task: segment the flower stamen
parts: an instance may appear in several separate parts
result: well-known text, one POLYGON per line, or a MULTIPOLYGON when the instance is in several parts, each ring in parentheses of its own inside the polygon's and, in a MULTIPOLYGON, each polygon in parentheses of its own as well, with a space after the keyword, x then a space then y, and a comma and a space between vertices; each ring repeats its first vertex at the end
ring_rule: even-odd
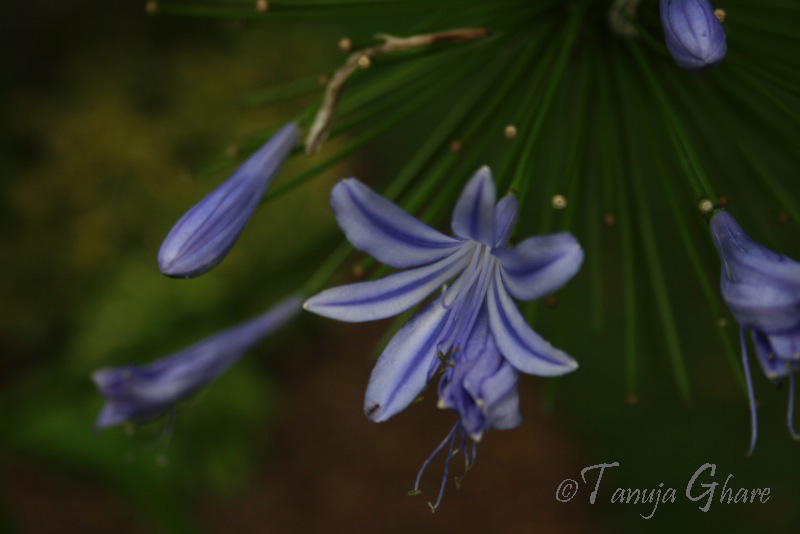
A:
POLYGON ((748 458, 753 454, 756 444, 757 438, 757 416, 754 391, 751 376, 747 351, 747 346, 744 328, 740 328, 740 337, 743 363, 748 393, 749 404, 751 415, 751 441, 749 449, 746 455, 748 458))

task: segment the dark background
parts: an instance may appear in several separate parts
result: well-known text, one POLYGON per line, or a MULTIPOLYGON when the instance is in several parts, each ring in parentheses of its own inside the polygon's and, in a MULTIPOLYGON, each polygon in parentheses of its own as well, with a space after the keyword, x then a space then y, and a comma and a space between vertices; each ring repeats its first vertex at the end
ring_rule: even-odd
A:
MULTIPOLYGON (((97 367, 154 359, 265 309, 302 282, 308 267, 327 253, 336 230, 326 204, 329 187, 342 176, 384 173, 402 147, 380 142, 256 214, 231 256, 212 274, 189 282, 162 278, 154 261, 160 241, 180 214, 236 166, 227 150, 265 126, 291 118, 311 102, 304 97, 276 106, 246 108, 241 98, 266 87, 330 70, 343 59, 335 44, 346 30, 334 23, 270 25, 146 16, 142 2, 50 1, 4 5, 4 140, 0 149, 3 177, 0 204, 0 530, 24 532, 109 531, 373 532, 600 531, 627 528, 664 530, 748 527, 769 531, 790 530, 800 519, 799 446, 788 438, 783 419, 786 391, 775 392, 754 367, 761 402, 760 442, 753 459, 743 458, 750 433, 746 399, 722 357, 706 346, 706 332, 684 332, 695 396, 690 407, 680 402, 659 347, 645 345, 639 403, 626 401, 616 339, 625 319, 618 299, 608 299, 604 336, 573 335, 556 327, 568 313, 574 321, 585 320, 587 274, 582 272, 556 305, 539 310, 542 332, 559 347, 565 343, 581 363, 581 372, 561 380, 556 391, 543 380, 524 376, 521 384, 524 424, 515 430, 488 433, 479 447, 478 460, 459 490, 449 484, 440 510, 433 516, 424 502, 435 497, 442 463, 436 459, 423 480, 423 496, 407 497, 419 467, 452 425, 453 415, 436 410, 430 397, 383 425, 368 423, 360 410, 375 348, 387 324, 343 325, 306 315, 253 351, 237 367, 181 409, 171 431, 162 423, 93 433, 93 422, 103 402, 88 376, 97 367), (717 499, 705 514, 683 496, 690 477, 704 463, 716 464, 715 481, 739 488, 772 488, 767 504, 721 504, 717 499), (617 461, 621 466, 606 470, 597 503, 588 504, 596 470, 571 503, 557 502, 556 489, 564 478, 579 479, 582 467, 617 461), (609 503, 615 488, 656 489, 660 483, 677 490, 676 504, 661 504, 650 521, 651 505, 609 503)), ((685 325, 703 316, 696 293, 677 290, 672 297, 685 325)), ((658 321, 642 321, 643 329, 659 330, 658 321)), ((605 260, 612 270, 619 260, 611 255, 605 260)))

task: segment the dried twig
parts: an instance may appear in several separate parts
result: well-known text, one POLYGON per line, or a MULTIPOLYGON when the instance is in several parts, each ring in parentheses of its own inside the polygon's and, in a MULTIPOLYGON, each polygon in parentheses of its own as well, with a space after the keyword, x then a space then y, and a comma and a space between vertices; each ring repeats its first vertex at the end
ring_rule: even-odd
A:
POLYGON ((379 34, 375 37, 384 40, 382 44, 360 50, 350 55, 342 67, 335 72, 327 84, 323 100, 310 129, 305 142, 305 153, 311 154, 317 151, 325 141, 331 126, 340 95, 344 85, 349 76, 359 67, 364 68, 368 67, 371 58, 388 53, 431 45, 436 43, 469 41, 483 38, 489 35, 489 31, 481 28, 468 28, 423 34, 407 37, 397 37, 385 34, 379 34))

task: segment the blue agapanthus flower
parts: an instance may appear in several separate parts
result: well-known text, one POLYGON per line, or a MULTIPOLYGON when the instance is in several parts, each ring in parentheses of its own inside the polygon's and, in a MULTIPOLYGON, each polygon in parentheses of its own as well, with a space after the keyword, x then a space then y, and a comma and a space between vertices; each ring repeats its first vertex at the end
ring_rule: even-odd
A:
POLYGON ((717 18, 711 5, 708 0, 661 0, 660 7, 660 12, 667 48, 677 64, 683 68, 693 70, 709 67, 717 64, 724 58, 727 52, 726 38, 723 26, 717 18))
POLYGON ((260 316, 210 337, 175 354, 168 356, 146 365, 129 365, 120 367, 101 369, 93 373, 92 377, 99 390, 106 397, 106 403, 95 423, 98 429, 130 421, 145 421, 159 416, 171 410, 174 406, 214 380, 234 364, 246 351, 300 313, 302 300, 298 297, 290 297, 260 316))
POLYGON ((727 211, 719 211, 711 218, 710 225, 713 238, 722 260, 721 285, 722 296, 739 324, 743 362, 747 383, 751 413, 752 431, 749 455, 754 451, 757 437, 757 420, 753 388, 747 360, 746 331, 751 331, 758 360, 767 377, 774 382, 788 377, 789 385, 789 402, 786 421, 795 440, 800 438, 793 428, 794 374, 800 370, 800 264, 787 257, 771 251, 754 241, 744 233, 734 218, 727 211))
POLYGON ((439 406, 457 411, 459 418, 452 431, 423 466, 420 475, 436 453, 448 446, 447 463, 455 446, 467 455, 466 437, 478 442, 486 430, 512 428, 520 423, 516 385, 520 372, 542 376, 558 376, 575 370, 578 364, 562 351, 552 346, 529 327, 512 299, 529 300, 545 296, 560 288, 580 269, 584 253, 575 238, 568 233, 528 238, 514 247, 508 245, 518 212, 516 197, 510 194, 496 203, 495 185, 488 167, 483 167, 468 181, 453 211, 452 226, 456 238, 445 235, 413 217, 354 178, 343 180, 332 189, 331 202, 337 221, 352 244, 386 265, 404 270, 381 279, 328 289, 309 299, 303 306, 311 312, 345 321, 365 321, 391 317, 417 304, 436 291, 441 293, 396 333, 376 363, 366 390, 364 409, 371 421, 385 421, 413 402, 438 370, 442 371, 439 386, 439 406), (453 284, 443 289, 444 284, 455 278, 453 284))
POLYGON ((184 214, 173 227, 162 244, 158 254, 159 267, 162 273, 170 277, 188 278, 200 275, 212 269, 221 262, 233 246, 284 162, 297 142, 300 131, 295 123, 289 123, 280 130, 264 145, 244 162, 233 175, 184 214))

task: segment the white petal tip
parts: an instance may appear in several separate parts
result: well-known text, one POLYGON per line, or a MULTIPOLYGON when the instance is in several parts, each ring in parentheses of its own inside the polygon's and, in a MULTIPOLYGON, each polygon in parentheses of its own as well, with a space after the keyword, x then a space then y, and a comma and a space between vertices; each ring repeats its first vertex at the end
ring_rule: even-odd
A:
POLYGON ((576 371, 578 369, 579 365, 575 360, 570 359, 569 361, 565 362, 564 361, 563 372, 562 374, 565 374, 576 371))

